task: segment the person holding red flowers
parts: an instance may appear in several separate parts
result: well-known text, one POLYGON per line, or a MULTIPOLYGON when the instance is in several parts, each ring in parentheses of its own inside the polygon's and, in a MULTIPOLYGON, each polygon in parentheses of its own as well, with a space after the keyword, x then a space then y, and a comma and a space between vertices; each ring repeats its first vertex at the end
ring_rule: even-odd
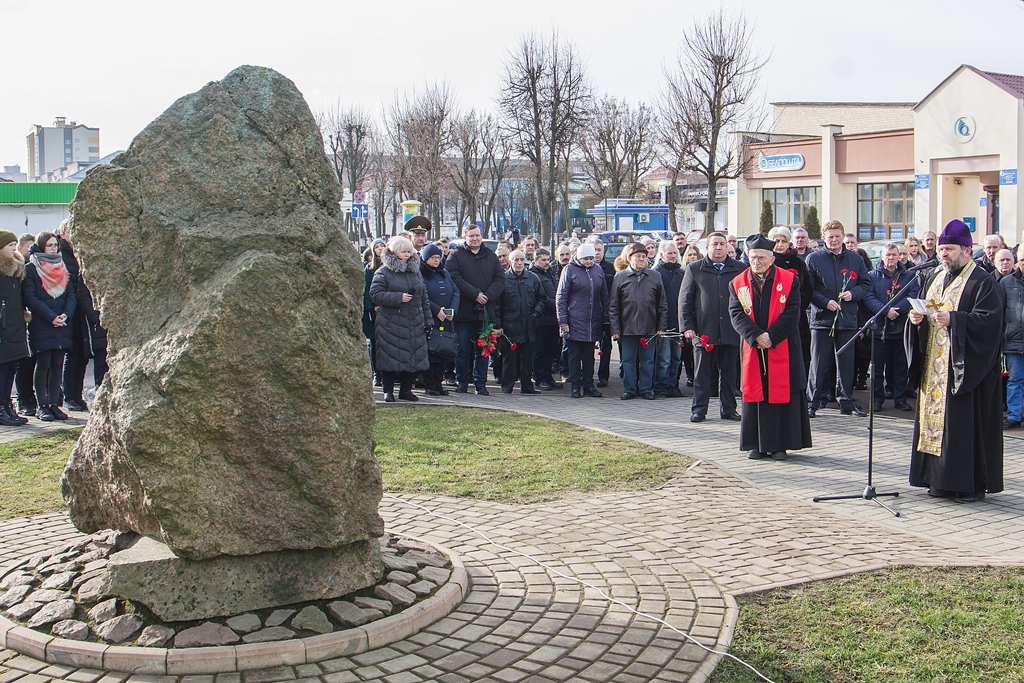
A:
POLYGON ((626 249, 629 266, 615 274, 611 288, 609 310, 612 341, 621 339, 624 391, 621 398, 626 400, 639 397, 654 400, 654 379, 657 342, 668 326, 668 300, 662 277, 648 267, 648 251, 642 243, 632 243, 626 249))
POLYGON ((843 243, 845 228, 839 221, 833 220, 826 223, 822 230, 826 248, 818 251, 807 258, 806 264, 813 286, 809 319, 811 331, 811 364, 807 390, 809 397, 808 416, 814 417, 817 410, 826 406, 832 375, 829 371, 833 365, 838 379, 838 397, 841 414, 863 416, 867 415, 853 400, 855 361, 855 345, 848 346, 841 355, 837 353, 856 333, 860 326, 858 322, 858 304, 872 289, 866 265, 857 252, 847 249, 843 243))
POLYGON ((539 394, 533 383, 533 346, 537 338, 537 322, 544 312, 547 301, 540 278, 526 267, 526 253, 517 249, 509 254, 510 267, 505 273, 505 288, 495 307, 496 317, 495 323, 499 334, 499 347, 503 360, 501 379, 502 393, 512 393, 516 381, 520 380, 520 394, 539 394))

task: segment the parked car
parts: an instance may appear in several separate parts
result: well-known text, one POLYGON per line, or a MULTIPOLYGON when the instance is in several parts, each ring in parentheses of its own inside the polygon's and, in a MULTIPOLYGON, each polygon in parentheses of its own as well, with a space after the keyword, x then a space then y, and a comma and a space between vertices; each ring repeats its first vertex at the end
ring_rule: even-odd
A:
POLYGON ((673 233, 669 231, 645 230, 616 230, 594 233, 601 238, 604 243, 619 243, 626 244, 639 241, 644 236, 651 237, 658 240, 671 240, 673 233))
POLYGON ((894 241, 895 240, 871 240, 873 241, 858 242, 858 247, 865 250, 872 261, 873 267, 877 267, 878 263, 880 262, 882 249, 884 245, 894 241))

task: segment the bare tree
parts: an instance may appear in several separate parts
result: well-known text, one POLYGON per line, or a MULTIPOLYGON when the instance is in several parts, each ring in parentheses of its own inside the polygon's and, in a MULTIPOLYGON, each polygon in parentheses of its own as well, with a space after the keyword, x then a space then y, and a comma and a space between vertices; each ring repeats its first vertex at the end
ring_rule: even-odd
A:
MULTIPOLYGON (((317 117, 336 175, 343 188, 353 192, 364 189, 371 165, 371 147, 375 134, 375 125, 371 116, 362 107, 352 106, 344 109, 339 101, 332 107, 317 117)), ((349 215, 347 227, 349 233, 355 237, 371 237, 368 230, 364 233, 353 225, 349 215)))
POLYGON ((749 130, 757 126, 754 121, 762 109, 752 100, 758 88, 760 73, 767 60, 754 51, 751 29, 743 13, 728 17, 722 8, 701 20, 696 20, 683 37, 681 49, 674 69, 666 69, 663 102, 677 108, 672 116, 684 130, 689 146, 686 167, 706 180, 709 194, 705 224, 706 233, 714 230, 716 208, 715 197, 718 180, 738 177, 744 170, 745 160, 736 160, 727 145, 726 133, 731 129, 745 128, 749 130))
POLYGON ((686 111, 681 92, 672 86, 671 81, 660 95, 657 104, 657 113, 655 117, 656 139, 655 147, 658 160, 669 171, 667 199, 671 231, 678 232, 675 189, 681 176, 687 173, 691 156, 692 134, 688 127, 689 117, 684 115, 686 111))
MULTIPOLYGON (((636 196, 639 190, 640 178, 651 169, 655 157, 654 142, 654 126, 650 109, 643 102, 634 108, 625 100, 618 102, 612 97, 606 96, 593 105, 581 146, 585 169, 588 175, 599 182, 605 179, 611 180, 605 195, 613 197, 636 196)), ((591 187, 593 193, 600 194, 596 187, 591 187)))
POLYGON ((423 203, 425 213, 434 224, 435 236, 439 233, 443 184, 448 177, 447 165, 452 143, 451 125, 455 107, 455 94, 447 83, 441 82, 427 87, 421 92, 414 91, 400 97, 396 94, 395 100, 385 115, 385 135, 389 152, 394 160, 397 186, 401 195, 415 198, 423 203))
MULTIPOLYGON (((374 210, 374 222, 376 235, 382 237, 388 234, 388 218, 389 212, 393 217, 397 212, 398 197, 397 170, 394 163, 387 149, 380 141, 375 141, 371 150, 369 171, 371 186, 370 194, 374 210)), ((394 234, 393 228, 390 234, 394 234)))
POLYGON ((550 241, 553 224, 553 206, 560 181, 558 170, 560 160, 568 158, 570 149, 577 143, 584 124, 592 95, 582 61, 575 47, 569 41, 561 41, 557 32, 553 32, 549 40, 544 40, 532 33, 524 35, 505 61, 502 79, 502 90, 498 98, 503 127, 510 136, 514 150, 533 165, 533 180, 541 222, 542 242, 550 241))
POLYGON ((474 109, 455 120, 452 125, 452 141, 455 155, 451 162, 450 177, 456 191, 461 198, 466 213, 459 212, 459 226, 467 213, 471 222, 476 218, 482 184, 486 171, 485 151, 481 135, 481 121, 474 109))

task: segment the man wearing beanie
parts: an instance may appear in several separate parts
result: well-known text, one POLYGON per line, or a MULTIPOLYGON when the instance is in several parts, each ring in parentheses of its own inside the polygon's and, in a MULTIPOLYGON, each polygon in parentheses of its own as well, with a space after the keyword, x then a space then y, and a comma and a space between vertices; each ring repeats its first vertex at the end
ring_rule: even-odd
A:
POLYGON ((995 280, 971 259, 973 242, 968 226, 958 219, 948 222, 938 239, 939 266, 925 281, 921 289, 922 300, 928 304, 925 314, 914 309, 908 313, 907 350, 910 360, 910 388, 919 388, 917 412, 909 480, 912 486, 927 487, 930 496, 951 497, 960 502, 974 502, 1003 489, 1003 448, 1001 424, 1001 372, 1000 355, 1004 310, 995 280))

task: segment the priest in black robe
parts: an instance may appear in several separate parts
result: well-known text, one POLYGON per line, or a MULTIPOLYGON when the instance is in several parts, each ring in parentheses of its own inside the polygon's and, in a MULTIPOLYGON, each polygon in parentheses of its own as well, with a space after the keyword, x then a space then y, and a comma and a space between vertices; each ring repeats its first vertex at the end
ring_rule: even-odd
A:
POLYGON ((802 306, 800 277, 775 265, 774 243, 758 233, 746 239, 745 249, 751 266, 730 283, 730 316, 734 327, 741 337, 741 387, 744 399, 741 420, 740 449, 748 451, 748 458, 786 460, 788 451, 811 447, 810 423, 807 410, 806 377, 799 327, 802 306))
POLYGON ((969 229, 964 222, 955 219, 946 225, 938 241, 940 264, 925 280, 919 296, 928 304, 927 315, 910 310, 905 342, 910 362, 910 387, 918 389, 918 407, 909 479, 911 486, 927 487, 930 496, 952 497, 961 502, 972 502, 1003 489, 1003 465, 1001 372, 1000 355, 1003 326, 1003 306, 995 279, 975 264, 971 257, 973 243, 969 229))

